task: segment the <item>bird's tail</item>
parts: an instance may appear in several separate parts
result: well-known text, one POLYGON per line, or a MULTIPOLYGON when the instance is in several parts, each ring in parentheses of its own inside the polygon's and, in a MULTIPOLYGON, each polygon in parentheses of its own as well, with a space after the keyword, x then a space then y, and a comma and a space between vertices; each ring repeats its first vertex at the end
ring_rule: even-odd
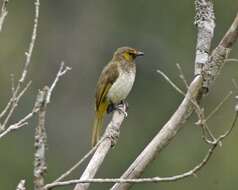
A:
POLYGON ((99 140, 102 128, 103 123, 104 113, 96 112, 96 115, 94 121, 92 132, 92 136, 91 143, 92 147, 96 145, 99 140))

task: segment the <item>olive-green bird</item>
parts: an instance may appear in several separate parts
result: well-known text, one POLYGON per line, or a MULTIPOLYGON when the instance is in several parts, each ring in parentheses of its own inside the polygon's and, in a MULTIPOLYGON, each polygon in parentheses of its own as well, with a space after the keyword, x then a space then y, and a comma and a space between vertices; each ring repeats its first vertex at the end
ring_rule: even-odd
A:
POLYGON ((121 102, 125 100, 132 88, 135 79, 136 71, 136 66, 134 61, 136 57, 144 55, 144 53, 136 49, 128 47, 121 47, 116 50, 111 60, 108 64, 103 70, 98 80, 96 88, 96 112, 95 117, 92 134, 92 146, 94 146, 99 140, 105 114, 105 113, 109 113, 115 109, 121 102))

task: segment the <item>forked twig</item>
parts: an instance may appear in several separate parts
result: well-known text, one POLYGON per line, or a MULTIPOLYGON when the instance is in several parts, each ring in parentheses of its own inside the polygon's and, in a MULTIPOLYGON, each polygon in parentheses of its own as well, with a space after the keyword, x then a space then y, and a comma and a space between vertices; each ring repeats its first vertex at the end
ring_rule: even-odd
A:
POLYGON ((65 66, 64 62, 61 62, 61 65, 55 79, 52 84, 50 88, 46 98, 46 102, 49 103, 50 101, 51 96, 52 92, 56 85, 56 84, 61 76, 63 76, 66 72, 71 70, 71 68, 67 66, 65 66))

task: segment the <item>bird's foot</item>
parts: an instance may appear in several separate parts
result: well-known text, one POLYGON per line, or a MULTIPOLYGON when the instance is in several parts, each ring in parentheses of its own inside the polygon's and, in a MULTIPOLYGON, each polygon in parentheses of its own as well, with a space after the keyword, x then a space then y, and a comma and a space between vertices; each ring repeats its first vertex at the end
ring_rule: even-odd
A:
POLYGON ((126 113, 128 111, 129 107, 129 105, 127 101, 123 100, 119 103, 122 104, 125 106, 126 113))
POLYGON ((124 114, 125 118, 127 118, 128 114, 127 113, 128 107, 128 103, 125 101, 121 101, 119 104, 114 107, 116 111, 117 109, 120 113, 124 114))

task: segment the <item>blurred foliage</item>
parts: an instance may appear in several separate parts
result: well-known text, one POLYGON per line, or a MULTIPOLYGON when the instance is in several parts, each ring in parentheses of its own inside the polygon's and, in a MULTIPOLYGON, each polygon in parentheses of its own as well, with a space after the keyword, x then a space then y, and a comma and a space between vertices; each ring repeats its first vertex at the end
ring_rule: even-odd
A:
MULTIPOLYGON (((167 84, 161 76, 156 73, 156 69, 161 69, 171 77, 178 85, 183 86, 178 74, 175 64, 180 63, 188 80, 192 80, 194 56, 196 41, 196 30, 193 24, 194 12, 193 0, 186 0, 178 2, 157 0, 149 1, 143 0, 119 1, 99 0, 101 1, 85 0, 72 1, 64 0, 41 1, 38 36, 28 78, 33 81, 33 85, 19 104, 18 109, 11 122, 15 121, 31 110, 38 88, 51 83, 59 67, 59 61, 63 60, 74 69, 58 83, 49 106, 47 117, 48 143, 48 166, 47 181, 51 181, 77 161, 90 147, 90 140, 92 120, 94 112, 94 94, 96 81, 103 67, 110 59, 114 50, 118 47, 126 45, 138 48, 145 52, 145 56, 137 61, 137 76, 135 85, 132 92, 128 98, 129 106, 129 117, 123 124, 119 144, 110 152, 97 176, 102 177, 119 177, 150 140, 169 118, 181 101, 182 97, 167 84)), ((11 95, 10 82, 11 72, 18 78, 24 63, 24 53, 28 47, 32 30, 34 10, 33 0, 22 0, 20 1, 10 1, 8 8, 9 13, 6 19, 3 30, 0 34, 0 81, 1 91, 0 106, 2 109, 11 95)), ((214 189, 218 190, 229 189, 235 189, 238 170, 236 163, 238 156, 236 145, 238 141, 236 137, 237 128, 226 140, 222 148, 218 149, 208 165, 198 174, 199 178, 191 178, 173 183, 151 184, 142 184, 136 185, 131 189, 166 189, 187 190, 214 189)), ((5 137, 0 143, 0 189, 9 190, 14 188, 21 178, 27 179, 27 189, 32 189, 33 151, 33 138, 36 119, 32 119, 29 126, 5 137)), ((144 176, 171 176, 190 169, 202 159, 207 150, 207 146, 202 142, 200 130, 193 125, 197 117, 193 117, 178 135, 145 172, 144 176)), ((237 72, 238 68, 237 63, 228 63, 209 95, 204 99, 203 104, 208 114, 233 87, 230 79, 238 77, 237 72)), ((238 0, 215 1, 216 24, 215 35, 212 46, 215 47, 231 23, 236 13, 238 5, 238 0)), ((234 114, 234 100, 231 98, 209 123, 212 130, 218 135, 229 127, 234 114)), ((93 184, 91 189, 107 189, 111 184, 93 184)), ((238 58, 238 45, 234 46, 231 57, 238 58)), ((79 177, 83 166, 74 173, 73 177, 79 177)), ((58 189, 72 189, 72 186, 58 189)))

